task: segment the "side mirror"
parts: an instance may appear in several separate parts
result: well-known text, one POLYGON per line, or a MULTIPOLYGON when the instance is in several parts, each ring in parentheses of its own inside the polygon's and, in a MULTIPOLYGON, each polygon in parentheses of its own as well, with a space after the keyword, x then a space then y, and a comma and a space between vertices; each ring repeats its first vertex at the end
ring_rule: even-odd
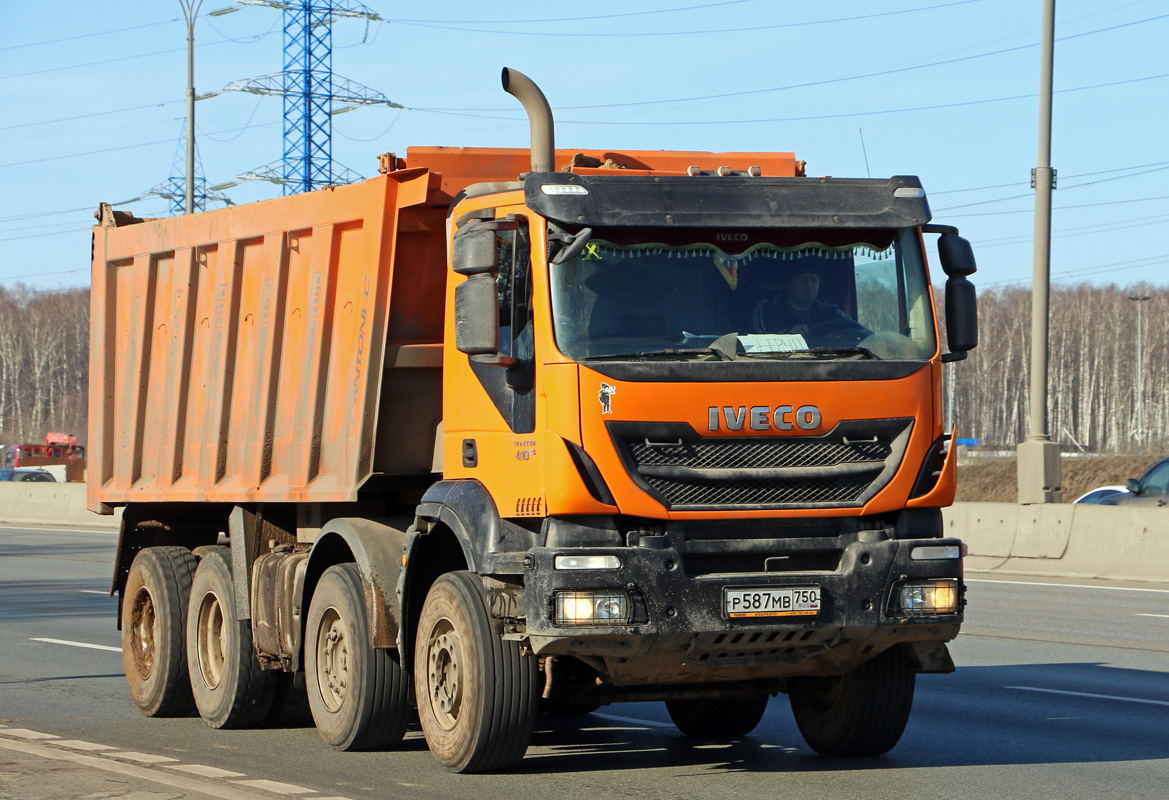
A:
MULTIPOLYGON (((489 272, 482 272, 473 275, 455 288, 455 304, 454 315, 456 347, 458 351, 470 355, 489 355, 497 353, 499 332, 498 301, 495 279, 489 272)), ((490 233, 492 245, 494 251, 494 233, 490 233)))
POLYGON ((950 277, 946 282, 945 295, 947 341, 950 352, 942 358, 947 361, 965 359, 966 352, 975 348, 978 343, 977 303, 975 286, 963 276, 950 277))
POLYGON ((1126 480, 1125 485, 1128 492, 1135 495, 1140 495, 1140 487, 1138 479, 1130 478, 1126 480))
POLYGON ((940 235, 938 242, 938 247, 942 268, 948 277, 967 277, 975 273, 977 269, 972 247, 969 241, 954 233, 947 232, 940 235))
POLYGON ((452 267, 455 272, 465 275, 472 275, 494 271, 497 266, 496 232, 492 229, 478 229, 469 226, 455 235, 452 245, 452 267))

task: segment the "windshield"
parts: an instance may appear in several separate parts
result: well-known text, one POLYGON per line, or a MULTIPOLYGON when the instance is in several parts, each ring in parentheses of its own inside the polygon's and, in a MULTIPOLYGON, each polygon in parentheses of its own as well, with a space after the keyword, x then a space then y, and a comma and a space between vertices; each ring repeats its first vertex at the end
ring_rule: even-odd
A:
POLYGON ((923 259, 916 230, 744 230, 598 229, 578 256, 550 266, 552 303, 556 341, 562 352, 575 360, 614 358, 673 359, 783 358, 788 359, 858 358, 930 359, 937 347, 923 259))

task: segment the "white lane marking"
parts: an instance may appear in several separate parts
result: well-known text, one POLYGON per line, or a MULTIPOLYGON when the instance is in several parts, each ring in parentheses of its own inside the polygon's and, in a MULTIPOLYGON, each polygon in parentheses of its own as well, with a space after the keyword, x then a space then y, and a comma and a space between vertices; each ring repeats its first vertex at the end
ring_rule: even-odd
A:
POLYGON ((115 748, 111 746, 79 740, 58 740, 51 743, 55 746, 61 746, 77 750, 90 751, 114 750, 115 748))
POLYGON ((54 735, 26 729, 18 728, 7 728, 3 731, 3 735, 16 737, 29 740, 46 740, 56 739, 60 738, 54 735))
POLYGON ((0 749, 12 750, 57 761, 64 761, 120 775, 167 786, 221 800, 271 800, 271 796, 223 783, 218 783, 178 774, 169 774, 162 770, 49 747, 36 743, 0 738, 0 749))
POLYGON ((1139 613, 1136 614, 1136 616, 1146 617, 1161 618, 1169 618, 1169 615, 1165 614, 1139 613))
POLYGON ((102 650, 122 653, 123 648, 96 644, 79 642, 49 638, 44 638, 30 637, 30 641, 36 641, 46 643, 57 644, 84 648, 102 650))
POLYGON ((1117 696, 1052 689, 1036 687, 1020 686, 1006 686, 1003 688, 1017 690, 1064 695, 1095 699, 1102 699, 1169 707, 1169 701, 1164 701, 1140 698, 1117 696))
POLYGON ((81 527, 73 529, 57 528, 24 527, 8 524, 0 524, 0 533, 10 533, 14 532, 42 534, 49 533, 67 535, 79 535, 88 536, 94 534, 103 534, 111 536, 118 536, 120 531, 116 528, 87 528, 81 527))
POLYGON ((1072 588, 1117 591, 1128 591, 1158 593, 1169 593, 1169 589, 1160 589, 1129 587, 1098 586, 1088 585, 1039 582, 1017 581, 965 578, 966 583, 987 583, 1053 587, 1060 588, 1072 588))
POLYGON ((244 773, 240 773, 205 765, 199 765, 178 764, 174 765, 166 765, 168 769, 172 769, 181 771, 208 778, 237 778, 246 777, 244 773))
POLYGON ((249 780, 247 781, 234 781, 231 785, 240 785, 286 795, 297 794, 311 794, 316 793, 315 790, 290 784, 267 780, 249 780))
POLYGON ((106 596, 110 596, 109 591, 97 590, 79 590, 80 593, 94 594, 99 595, 106 596))
POLYGON ((672 728, 676 727, 674 724, 608 714, 598 713, 594 712, 592 715, 598 717, 612 721, 627 723, 650 727, 672 728))
POLYGON ((101 754, 108 757, 134 761, 146 764, 160 764, 168 762, 176 762, 180 759, 170 757, 133 751, 121 751, 117 752, 106 752, 101 754))

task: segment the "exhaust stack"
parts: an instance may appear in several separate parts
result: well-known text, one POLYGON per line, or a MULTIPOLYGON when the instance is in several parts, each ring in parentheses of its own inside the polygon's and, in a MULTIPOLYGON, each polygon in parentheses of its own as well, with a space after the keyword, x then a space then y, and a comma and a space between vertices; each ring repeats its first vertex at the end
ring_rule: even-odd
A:
POLYGON ((545 96, 536 84, 524 74, 514 69, 504 68, 502 72, 502 81, 503 89, 517 98, 524 107, 530 122, 531 172, 555 172, 554 122, 551 110, 545 96))

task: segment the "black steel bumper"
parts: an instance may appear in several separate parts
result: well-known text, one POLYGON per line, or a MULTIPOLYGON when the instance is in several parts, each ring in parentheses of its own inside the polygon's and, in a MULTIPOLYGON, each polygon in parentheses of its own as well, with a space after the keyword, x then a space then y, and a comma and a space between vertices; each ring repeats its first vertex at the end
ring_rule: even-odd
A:
POLYGON ((943 643, 957 636, 963 613, 915 616, 902 613, 895 595, 903 581, 956 578, 959 585, 959 610, 964 602, 961 559, 915 560, 909 556, 914 547, 962 546, 958 539, 892 539, 872 530, 833 537, 841 558, 833 571, 720 573, 691 576, 684 570, 687 542, 671 535, 642 537, 637 547, 532 548, 525 559, 526 638, 537 654, 577 656, 593 662, 618 686, 656 682, 689 683, 843 673, 896 642, 943 643), (731 619, 724 613, 724 591, 728 588, 776 588, 809 586, 820 589, 820 608, 814 616, 786 616, 731 619), (627 592, 631 599, 632 618, 623 625, 558 626, 554 617, 555 593, 591 589, 627 592), (556 570, 553 563, 557 555, 615 555, 621 561, 618 570, 556 570))

